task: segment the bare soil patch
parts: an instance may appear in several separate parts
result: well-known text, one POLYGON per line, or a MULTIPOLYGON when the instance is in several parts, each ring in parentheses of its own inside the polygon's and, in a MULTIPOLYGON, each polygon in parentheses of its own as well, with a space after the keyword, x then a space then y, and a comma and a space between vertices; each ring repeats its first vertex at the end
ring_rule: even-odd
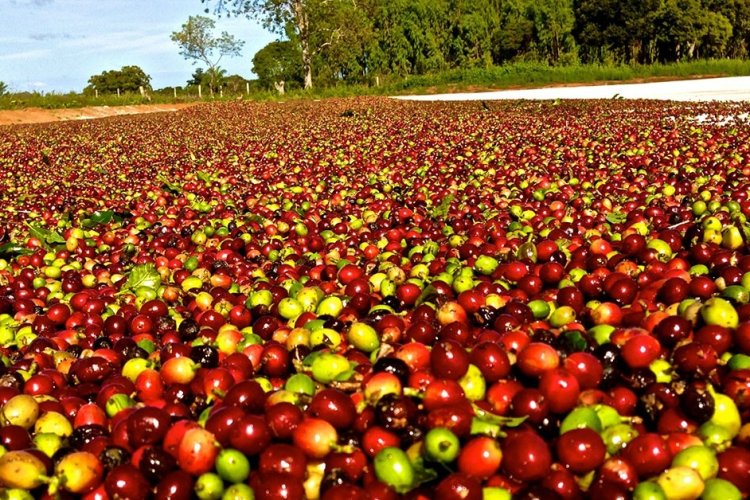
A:
POLYGON ((82 120, 103 118, 117 116, 159 112, 173 112, 194 105, 194 103, 177 103, 174 104, 132 105, 126 106, 104 106, 62 109, 27 108, 15 110, 0 110, 0 125, 10 125, 44 123, 74 120, 82 120))

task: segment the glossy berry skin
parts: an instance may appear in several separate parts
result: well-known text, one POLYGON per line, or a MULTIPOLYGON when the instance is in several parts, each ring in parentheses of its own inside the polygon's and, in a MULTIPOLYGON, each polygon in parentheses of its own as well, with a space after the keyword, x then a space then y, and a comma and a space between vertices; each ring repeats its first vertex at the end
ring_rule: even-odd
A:
POLYGON ((339 390, 333 389, 324 389, 313 396, 308 409, 308 414, 313 417, 320 418, 327 421, 331 424, 338 430, 346 429, 352 425, 356 416, 356 410, 354 404, 349 396, 339 390))
POLYGON ((444 478, 437 486, 434 492, 434 496, 435 500, 450 500, 454 499, 477 500, 482 500, 482 488, 481 483, 476 479, 463 473, 454 473, 444 478))
POLYGON ((177 470, 168 474, 162 479, 158 483, 154 491, 154 498, 169 500, 188 500, 192 498, 194 486, 193 478, 185 471, 177 470))
POLYGON ((257 500, 292 500, 304 498, 304 489, 301 480, 288 474, 273 473, 251 475, 250 484, 257 500))
POLYGON ((576 474, 584 474, 599 467, 603 463, 606 453, 606 449, 601 437, 593 430, 589 428, 571 430, 563 434, 558 440, 556 446, 556 453, 558 458, 563 465, 576 474))
POLYGON ((487 383, 493 383, 507 376, 510 371, 511 365, 507 353, 497 344, 493 342, 481 342, 472 348, 470 355, 471 363, 479 368, 487 383))
POLYGON ((541 376, 539 384, 539 390, 545 397, 549 403, 550 411, 557 414, 562 414, 567 412, 576 406, 580 392, 580 386, 577 378, 565 369, 560 368, 547 371, 541 376))
POLYGON ((718 454, 719 470, 717 477, 730 481, 745 495, 750 495, 750 450, 739 447, 731 447, 723 452, 718 454))
POLYGON ((621 355, 628 366, 634 369, 639 368, 647 368, 654 360, 658 358, 661 351, 661 346, 658 340, 650 335, 642 334, 633 337, 626 341, 621 350, 621 355))
POLYGON ((659 434, 651 433, 647 433, 638 436, 628 443, 620 455, 632 465, 639 477, 643 478, 655 476, 663 471, 671 462, 672 457, 666 442, 659 434))
POLYGON ((530 482, 542 479, 550 470, 552 458, 548 445, 539 435, 531 431, 518 431, 506 437, 500 446, 503 454, 502 468, 512 477, 523 482, 530 482))
POLYGON ((546 489, 557 494, 564 500, 571 500, 580 498, 582 494, 579 486, 576 480, 576 476, 568 470, 562 468, 558 468, 550 471, 540 483, 546 489))
POLYGON ((271 432, 264 418, 258 415, 246 415, 233 424, 229 440, 232 447, 250 456, 259 454, 271 441, 271 432))
POLYGON ((601 380, 603 373, 603 367, 601 362, 592 354, 583 351, 572 353, 565 358, 563 365, 566 370, 575 376, 578 381, 581 390, 592 389, 597 387, 601 380))
POLYGON ((458 466, 460 471, 470 476, 482 479, 487 478, 496 473, 500 466, 503 454, 499 444, 496 439, 486 436, 478 436, 465 444, 462 448, 458 458, 458 466))
POLYGON ((463 376, 467 371, 470 360, 469 354, 459 343, 453 340, 444 340, 433 346, 431 351, 430 360, 432 372, 439 378, 443 379, 456 380, 463 376))
POLYGON ((262 474, 275 473, 288 474, 303 480, 306 473, 307 458, 304 453, 296 447, 286 444, 279 443, 270 445, 261 453, 259 463, 259 469, 262 474))

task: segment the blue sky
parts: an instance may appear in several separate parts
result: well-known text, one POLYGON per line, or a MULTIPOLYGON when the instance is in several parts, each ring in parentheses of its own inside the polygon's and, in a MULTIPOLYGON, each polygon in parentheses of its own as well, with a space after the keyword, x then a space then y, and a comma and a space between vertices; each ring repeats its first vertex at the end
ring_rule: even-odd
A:
MULTIPOLYGON (((0 0, 0 81, 6 82, 12 91, 30 91, 53 92, 82 91, 90 76, 127 65, 138 65, 152 77, 152 87, 157 88, 185 84, 197 66, 181 57, 177 45, 170 40, 170 33, 179 30, 190 15, 204 15, 205 4, 198 0, 0 0)), ((245 42, 241 57, 222 59, 220 66, 230 73, 252 78, 252 57, 258 50, 278 37, 266 31, 255 21, 244 18, 215 18, 217 23, 215 33, 226 31, 245 42)))

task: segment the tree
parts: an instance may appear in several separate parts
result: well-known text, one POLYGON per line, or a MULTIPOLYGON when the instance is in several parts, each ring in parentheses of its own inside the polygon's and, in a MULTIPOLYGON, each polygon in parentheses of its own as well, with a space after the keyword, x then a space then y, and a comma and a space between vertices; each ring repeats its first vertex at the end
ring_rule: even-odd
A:
POLYGON ((391 0, 381 2, 374 16, 374 30, 378 35, 378 68, 398 75, 419 74, 445 69, 448 65, 446 58, 449 51, 450 29, 451 24, 449 6, 447 0, 391 0))
POLYGON ((449 58, 451 64, 458 67, 485 66, 491 65, 492 61, 493 34, 498 30, 500 22, 499 13, 488 0, 452 0, 451 11, 452 36, 449 42, 449 58))
POLYGON ((2 81, 0 81, 0 96, 4 95, 8 90, 8 87, 6 83, 2 81))
MULTIPOLYGON (((725 17, 728 21, 732 28, 731 36, 727 42, 725 50, 726 56, 734 58, 742 58, 747 56, 748 52, 748 43, 750 40, 750 0, 704 0, 705 8, 710 12, 725 17)), ((719 25, 723 23, 719 20, 715 20, 719 25)))
POLYGON ((193 73, 190 80, 187 81, 187 85, 192 85, 196 86, 202 84, 206 76, 204 69, 202 67, 198 67, 193 73))
MULTIPOLYGON (((215 11, 219 13, 226 12, 235 15, 241 15, 260 20, 266 28, 277 34, 288 37, 291 41, 299 43, 304 79, 304 89, 310 89, 313 85, 313 57, 339 39, 343 25, 333 27, 316 21, 330 17, 343 2, 354 3, 355 0, 216 0, 215 11)), ((213 0, 200 0, 205 3, 212 3, 213 0)))
POLYGON ((138 66, 123 66, 120 70, 115 70, 105 71, 98 75, 91 76, 88 81, 89 85, 84 90, 85 93, 92 93, 96 90, 100 93, 116 93, 118 90, 124 92, 138 92, 142 87, 145 91, 151 89, 150 83, 151 77, 148 75, 138 66))
POLYGON ((533 10, 538 42, 548 57, 550 63, 555 64, 559 62, 564 51, 570 51, 573 41, 572 32, 574 27, 575 19, 572 0, 535 0, 533 10))
POLYGON ((299 83, 303 82, 303 74, 298 47, 290 41, 276 41, 270 43, 257 52, 253 58, 253 72, 257 75, 260 82, 265 88, 288 88, 287 85, 295 82, 299 83))
POLYGON ((224 56, 239 56, 244 43, 225 31, 221 33, 218 37, 214 36, 215 21, 205 16, 190 16, 187 22, 183 24, 181 30, 171 34, 171 40, 178 44, 180 48, 180 54, 186 59, 193 59, 195 63, 200 61, 206 64, 208 68, 206 72, 210 78, 210 90, 212 94, 217 85, 217 79, 219 63, 224 56))
POLYGON ((494 35, 494 48, 493 60, 497 63, 502 63, 531 52, 534 42, 534 30, 533 9, 531 3, 527 0, 509 0, 502 3, 499 14, 499 28, 494 35))
POLYGON ((576 0, 574 9, 576 28, 576 39, 586 62, 601 61, 610 57, 619 62, 646 62, 654 57, 652 48, 656 35, 656 20, 659 14, 662 0, 576 0))
POLYGON ((310 22, 312 27, 311 34, 311 45, 317 48, 313 62, 314 78, 325 85, 335 85, 340 81, 351 83, 371 82, 373 66, 367 50, 375 44, 375 34, 373 28, 372 15, 374 11, 374 3, 382 0, 357 0, 355 1, 340 1, 321 12, 311 12, 310 22))
POLYGON ((224 88, 230 92, 236 94, 244 92, 247 84, 252 83, 250 80, 248 80, 240 75, 235 74, 223 77, 224 88))

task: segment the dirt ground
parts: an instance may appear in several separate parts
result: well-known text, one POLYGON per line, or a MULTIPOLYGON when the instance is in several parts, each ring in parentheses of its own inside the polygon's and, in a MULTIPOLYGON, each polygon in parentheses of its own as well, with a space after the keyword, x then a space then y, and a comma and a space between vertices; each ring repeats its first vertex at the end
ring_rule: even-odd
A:
POLYGON ((173 112, 195 104, 189 103, 181 103, 179 104, 147 105, 115 106, 117 107, 104 106, 69 109, 54 109, 28 108, 16 110, 0 110, 0 126, 5 125, 43 123, 73 120, 80 120, 102 118, 115 116, 157 112, 173 112))

